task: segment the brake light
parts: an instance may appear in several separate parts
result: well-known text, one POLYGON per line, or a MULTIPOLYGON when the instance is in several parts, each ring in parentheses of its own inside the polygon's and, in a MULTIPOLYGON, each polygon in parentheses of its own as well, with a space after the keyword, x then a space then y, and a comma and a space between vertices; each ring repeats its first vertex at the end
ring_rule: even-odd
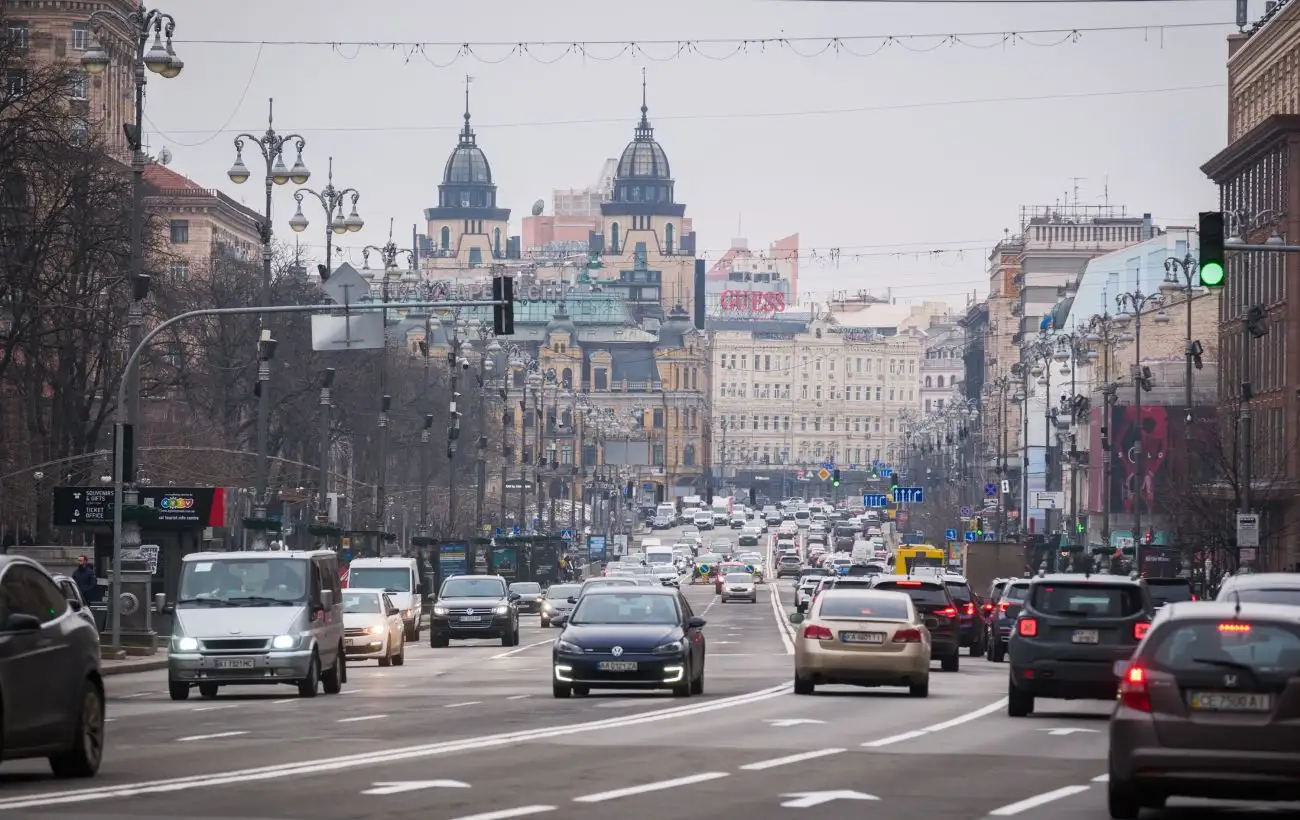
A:
POLYGON ((1151 624, 1147 622, 1139 622, 1134 624, 1133 635, 1135 640, 1141 641, 1149 631, 1151 624))
POLYGON ((917 581, 897 581, 895 586, 904 587, 921 587, 921 582, 917 581))
POLYGON ((983 610, 985 613, 989 613, 993 611, 994 607, 993 603, 987 603, 983 605, 983 610))
POLYGON ((1005 614, 1008 610, 1009 603, 1005 602, 999 604, 999 613, 1005 614))
POLYGON ((1191 601, 1195 601, 1199 600, 1197 595, 1193 594, 1191 596, 1191 601))
POLYGON ((803 638, 811 640, 831 640, 833 636, 830 630, 824 626, 816 625, 807 625, 803 631, 803 638))
POLYGON ((894 635, 893 642, 898 643, 920 643, 922 640, 920 629, 910 628, 900 630, 894 635))
POLYGON ((1237 622, 1229 622, 1227 623, 1221 623, 1218 627, 1218 631, 1222 633, 1250 633, 1252 628, 1251 625, 1237 622))
POLYGON ((1021 636, 1028 637, 1035 637, 1037 634, 1037 620, 1030 618, 1023 618, 1018 621, 1018 632, 1021 636))
POLYGON ((974 605, 970 603, 965 605, 965 610, 964 614, 969 615, 973 615, 975 611, 974 605))
POLYGON ((1122 705, 1140 711, 1151 712, 1151 705, 1146 683, 1145 670, 1139 666, 1131 666, 1121 681, 1119 689, 1119 699, 1122 705))
POLYGON ((953 618, 957 616, 958 612, 954 607, 948 607, 939 611, 938 610, 936 614, 942 615, 949 618, 953 618))

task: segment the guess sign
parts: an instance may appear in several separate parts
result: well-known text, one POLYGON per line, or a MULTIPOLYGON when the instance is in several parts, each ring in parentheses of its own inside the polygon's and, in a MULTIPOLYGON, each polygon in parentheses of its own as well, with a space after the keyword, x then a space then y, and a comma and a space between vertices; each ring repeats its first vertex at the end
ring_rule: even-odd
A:
POLYGON ((785 295, 780 292, 727 290, 722 292, 720 299, 720 310, 727 311, 757 313, 782 313, 786 308, 785 295))

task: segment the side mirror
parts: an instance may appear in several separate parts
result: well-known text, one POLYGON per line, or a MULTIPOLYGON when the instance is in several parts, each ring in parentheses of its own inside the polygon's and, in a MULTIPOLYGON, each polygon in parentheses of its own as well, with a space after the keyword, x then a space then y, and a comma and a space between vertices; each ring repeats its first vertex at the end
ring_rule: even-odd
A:
POLYGON ((571 596, 567 598, 567 602, 571 604, 577 604, 578 600, 577 596, 571 596))
POLYGON ((1127 673, 1132 664, 1131 660, 1120 660, 1113 663, 1113 672, 1116 678, 1123 678, 1127 673))
POLYGON ((3 625, 3 631, 10 632, 16 632, 39 631, 41 627, 41 622, 39 618, 25 613, 13 613, 8 616, 3 625))
POLYGON ((704 627, 707 622, 704 618, 697 616, 692 616, 688 622, 688 627, 692 629, 699 629, 704 627))
POLYGON ((564 614, 557 614, 551 618, 552 625, 562 627, 567 623, 568 615, 564 614))
POLYGON ((794 612, 789 617, 789 623, 796 625, 804 622, 805 618, 804 614, 801 612, 794 612))
POLYGON ((332 590, 321 590, 320 595, 322 606, 326 609, 331 609, 334 604, 334 594, 332 590))
POLYGON ((83 608, 82 602, 78 599, 68 599, 68 605, 70 609, 74 612, 81 612, 83 608))
POLYGON ((154 595, 153 606, 155 612, 161 613, 165 611, 167 603, 167 597, 165 593, 158 593, 154 595))
POLYGON ((509 592, 506 600, 513 602, 520 600, 521 596, 518 592, 509 592))

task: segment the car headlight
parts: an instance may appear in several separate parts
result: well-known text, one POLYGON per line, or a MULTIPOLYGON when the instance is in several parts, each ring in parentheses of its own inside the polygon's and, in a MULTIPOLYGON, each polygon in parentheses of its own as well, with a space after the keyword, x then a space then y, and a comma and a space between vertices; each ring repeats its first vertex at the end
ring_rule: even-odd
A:
POLYGON ((653 649, 653 653, 658 654, 673 654, 683 651, 685 644, 684 640, 677 640, 657 646, 653 649))
POLYGON ((507 614, 510 610, 509 605, 499 605, 494 609, 494 613, 498 615, 502 615, 507 614))
POLYGON ((439 616, 444 616, 448 614, 447 608, 443 606, 434 606, 432 610, 433 614, 439 616))
POLYGON ((192 637, 181 637, 176 639, 176 647, 178 651, 188 652, 198 650, 199 646, 198 640, 192 637))
POLYGON ((402 612, 402 617, 409 618, 413 616, 413 609, 407 609, 402 612))
POLYGON ((297 639, 294 635, 283 634, 275 637, 272 641, 272 649, 285 650, 294 648, 297 644, 297 639))
POLYGON ((369 627, 368 632, 371 634, 377 635, 382 634, 385 630, 385 626, 380 624, 376 624, 369 627))
POLYGON ((575 644, 564 640, 560 640, 556 642, 556 649, 561 652, 572 653, 581 653, 582 649, 575 644))
POLYGON ((553 606, 548 602, 542 602, 542 609, 548 612, 553 611, 553 606))

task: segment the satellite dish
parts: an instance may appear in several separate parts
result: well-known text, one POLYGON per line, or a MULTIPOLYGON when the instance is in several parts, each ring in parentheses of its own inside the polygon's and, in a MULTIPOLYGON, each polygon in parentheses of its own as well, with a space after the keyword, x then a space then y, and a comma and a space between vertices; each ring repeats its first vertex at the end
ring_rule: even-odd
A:
POLYGON ((173 157, 172 152, 164 146, 159 152, 157 156, 157 162, 162 165, 166 166, 172 161, 173 157))
POLYGON ((532 216, 539 216, 543 213, 545 205, 544 200, 538 199, 533 205, 531 210, 532 216))

